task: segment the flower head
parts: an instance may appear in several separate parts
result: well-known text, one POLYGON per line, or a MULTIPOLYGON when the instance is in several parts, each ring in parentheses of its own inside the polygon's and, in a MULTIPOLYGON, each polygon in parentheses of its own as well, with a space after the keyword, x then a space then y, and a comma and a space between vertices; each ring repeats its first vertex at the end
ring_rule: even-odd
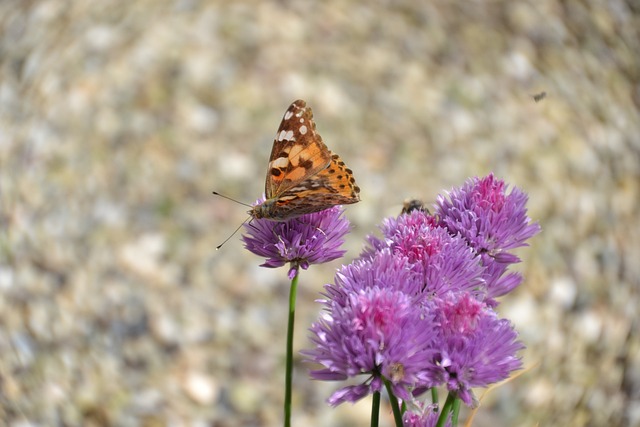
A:
POLYGON ((396 258, 406 260, 408 266, 417 276, 421 284, 419 291, 423 293, 426 298, 452 291, 464 291, 475 292, 481 299, 485 292, 483 276, 484 269, 465 240, 458 236, 453 236, 445 229, 436 225, 435 218, 421 211, 414 211, 409 214, 404 214, 396 218, 389 218, 385 219, 381 228, 383 240, 372 236, 368 237, 369 247, 361 254, 362 259, 372 258, 380 251, 387 250, 396 258))
POLYGON ((433 352, 430 348, 435 335, 432 319, 416 306, 408 295, 394 289, 373 287, 348 294, 348 299, 340 304, 325 300, 326 311, 320 320, 311 326, 314 349, 303 352, 311 361, 321 364, 325 368, 311 372, 312 378, 323 380, 343 380, 365 374, 365 379, 360 385, 343 387, 330 397, 329 403, 334 406, 346 401, 354 402, 383 387, 383 378, 389 380, 395 395, 403 399, 412 398, 409 390, 415 383, 434 385, 434 381, 425 375, 424 369, 433 358, 433 352))
POLYGON ((405 258, 395 256, 389 249, 384 249, 373 254, 368 258, 359 259, 339 269, 335 277, 335 284, 326 284, 324 296, 334 304, 344 306, 350 303, 350 295, 359 294, 373 288, 386 289, 403 292, 408 295, 417 295, 422 292, 423 280, 411 267, 405 258))
POLYGON ((526 210, 527 195, 515 187, 507 194, 508 185, 491 174, 484 178, 474 178, 468 181, 460 188, 455 188, 448 192, 448 199, 442 195, 438 197, 435 214, 440 220, 440 224, 448 229, 451 234, 462 236, 479 256, 487 270, 484 277, 487 282, 489 297, 501 296, 516 287, 521 281, 521 277, 515 273, 502 278, 509 265, 521 261, 518 257, 507 251, 522 246, 527 246, 526 241, 540 231, 540 224, 531 222, 526 210))
POLYGON ((318 264, 334 260, 344 255, 345 251, 339 248, 344 242, 343 238, 349 230, 350 224, 343 214, 344 210, 339 205, 325 210, 282 221, 273 221, 266 219, 253 219, 245 225, 245 232, 243 239, 246 247, 250 252, 266 258, 266 262, 260 266, 274 268, 290 263, 289 277, 293 278, 300 267, 307 269, 310 264, 318 264))
POLYGON ((470 389, 474 387, 483 387, 507 378, 512 371, 521 368, 521 361, 515 353, 525 347, 517 338, 517 334, 507 319, 499 319, 494 311, 468 294, 451 294, 443 298, 432 301, 431 310, 436 320, 439 334, 435 347, 438 351, 436 358, 440 379, 450 391, 455 392, 468 406, 475 406, 476 402, 470 389))
MULTIPOLYGON (((428 405, 424 406, 414 402, 411 408, 404 413, 403 418, 403 427, 436 427, 440 415, 438 411, 438 405, 436 404, 428 405)), ((451 427, 451 414, 449 414, 444 425, 446 427, 451 427)))

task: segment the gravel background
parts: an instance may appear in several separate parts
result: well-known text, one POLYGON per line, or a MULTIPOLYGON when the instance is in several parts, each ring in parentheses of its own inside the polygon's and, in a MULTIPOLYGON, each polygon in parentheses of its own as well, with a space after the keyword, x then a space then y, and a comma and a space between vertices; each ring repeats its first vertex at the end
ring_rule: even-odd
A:
MULTIPOLYGON (((273 426, 281 424, 284 337, 287 297, 286 269, 268 270, 257 267, 261 260, 244 250, 237 234, 219 252, 214 249, 246 218, 245 208, 211 194, 212 189, 250 203, 261 194, 273 135, 289 102, 302 97, 312 106, 323 139, 355 172, 363 201, 346 209, 355 229, 348 237, 346 263, 359 253, 364 239, 386 215, 397 214, 405 197, 420 197, 431 204, 439 192, 491 171, 530 194, 530 214, 544 229, 522 252, 525 283, 499 307, 502 314, 514 320, 528 348, 523 355, 530 372, 493 391, 483 402, 476 426, 640 426, 640 346, 638 315, 640 304, 640 4, 637 0, 587 1, 348 1, 308 2, 270 1, 238 3, 209 1, 3 1, 0 9, 0 422, 10 426, 273 426), (531 96, 543 90, 548 97, 536 103, 531 96)), ((338 385, 309 381, 304 362, 296 364, 293 421, 296 426, 368 426, 369 401, 330 410, 323 402, 338 385)), ((307 328, 318 315, 317 292, 331 279, 340 261, 309 269, 301 278, 295 347, 308 347, 307 328)), ((384 426, 392 425, 386 409, 384 426)))

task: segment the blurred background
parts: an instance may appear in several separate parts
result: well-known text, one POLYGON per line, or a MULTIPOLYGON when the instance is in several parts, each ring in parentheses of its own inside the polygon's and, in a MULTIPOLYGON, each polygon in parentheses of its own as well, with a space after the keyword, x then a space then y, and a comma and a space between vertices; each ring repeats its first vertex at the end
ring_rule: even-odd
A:
MULTIPOLYGON (((360 203, 346 208, 354 228, 345 245, 348 251, 344 259, 311 268, 301 275, 295 349, 308 348, 307 329, 319 314, 318 294, 340 265, 353 259, 384 217, 399 214, 404 198, 417 197, 431 205, 439 193, 490 172, 529 193, 529 213, 544 229, 520 254, 525 282, 502 302, 498 311, 515 322, 527 349, 522 355, 529 372, 489 393, 473 425, 481 426, 640 426, 640 346, 638 318, 640 296, 640 4, 636 0, 586 1, 397 1, 261 2, 121 0, 107 2, 4 0, 0 7, 0 424, 11 426, 281 426, 287 294, 286 268, 270 270, 257 266, 264 261, 245 251, 238 233, 218 251, 214 250, 246 217, 246 208, 210 194, 214 190, 249 203, 261 195, 273 137, 288 103, 302 97, 314 110, 317 126, 327 145, 351 167, 362 190, 360 203)), ((324 401, 340 384, 310 381, 305 363, 298 357, 294 375, 294 426, 368 426, 370 400, 332 410, 324 401)), ((386 406, 382 425, 393 425, 386 406)))

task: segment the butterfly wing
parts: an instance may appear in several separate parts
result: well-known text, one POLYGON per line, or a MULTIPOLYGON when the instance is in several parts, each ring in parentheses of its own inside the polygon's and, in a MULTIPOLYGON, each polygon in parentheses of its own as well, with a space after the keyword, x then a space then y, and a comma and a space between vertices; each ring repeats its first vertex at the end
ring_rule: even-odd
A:
POLYGON ((331 160, 331 153, 317 132, 311 108, 306 106, 306 101, 298 100, 292 103, 285 113, 275 137, 269 163, 265 185, 265 193, 267 200, 279 197, 284 193, 298 187, 300 183, 317 174, 328 166, 331 160))
POLYGON ((355 183, 352 172, 337 155, 331 153, 316 130, 311 109, 301 100, 296 100, 286 111, 275 138, 269 164, 265 186, 266 200, 252 208, 249 212, 256 219, 264 218, 275 221, 280 221, 306 214, 321 211, 335 205, 355 203, 359 201, 359 188, 355 183))
POLYGON ((332 154, 329 165, 318 173, 290 188, 280 195, 275 202, 274 212, 277 212, 277 217, 288 218, 310 213, 321 211, 336 205, 351 204, 358 202, 360 189, 356 184, 352 172, 340 158, 337 154, 332 154))

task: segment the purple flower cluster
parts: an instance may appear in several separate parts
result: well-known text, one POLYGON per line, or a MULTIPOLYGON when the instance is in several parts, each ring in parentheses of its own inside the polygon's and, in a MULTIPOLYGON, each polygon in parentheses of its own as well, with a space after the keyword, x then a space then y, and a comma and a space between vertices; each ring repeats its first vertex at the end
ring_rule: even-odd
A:
MULTIPOLYGON (((449 198, 439 197, 434 215, 418 210, 385 220, 381 226, 382 238, 368 236, 368 245, 357 260, 339 269, 333 283, 325 286, 322 317, 310 329, 314 347, 302 353, 323 368, 311 371, 312 378, 323 380, 342 380, 359 377, 360 381, 337 391, 329 399, 329 404, 336 405, 346 401, 354 402, 390 384, 394 395, 408 402, 432 387, 443 386, 469 406, 477 404, 471 388, 485 386, 505 379, 522 364, 516 353, 524 347, 509 321, 500 318, 495 311, 496 298, 515 288, 523 278, 506 272, 508 265, 520 261, 510 250, 522 245, 540 230, 538 224, 532 223, 526 212, 527 196, 516 188, 509 193, 504 182, 489 176, 472 180, 448 194, 449 198)), ((420 414, 405 412, 406 425, 435 425, 428 411, 420 414)))
POLYGON ((350 222, 343 216, 344 210, 341 206, 335 206, 326 210, 297 217, 283 221, 273 221, 266 219, 253 219, 245 225, 245 233, 242 237, 246 248, 251 252, 259 256, 265 257, 267 261, 260 266, 271 268, 280 267, 288 263, 291 265, 288 275, 291 280, 296 274, 299 268, 306 269, 312 264, 318 264, 328 262, 342 257, 345 251, 340 248, 344 242, 343 238, 348 232, 350 228, 350 222))
POLYGON ((526 241, 540 231, 540 224, 531 222, 526 209, 527 195, 515 187, 507 194, 507 185, 490 174, 484 178, 474 178, 468 181, 460 188, 454 188, 448 195, 448 199, 441 195, 437 200, 435 214, 439 219, 439 225, 443 226, 452 234, 460 234, 479 257, 485 270, 484 277, 486 281, 488 297, 495 298, 510 292, 522 282, 522 276, 517 273, 505 274, 510 264, 520 262, 519 258, 508 250, 527 245, 526 241))
POLYGON ((404 260, 395 260, 387 250, 367 260, 362 260, 343 268, 336 280, 336 286, 328 285, 326 289, 325 312, 323 318, 312 326, 312 340, 316 345, 315 349, 303 353, 326 368, 311 372, 313 378, 325 380, 343 380, 363 374, 369 376, 361 385, 344 387, 329 399, 329 404, 336 405, 345 401, 356 401, 372 392, 381 390, 383 386, 382 377, 390 380, 395 394, 404 399, 410 399, 409 389, 415 384, 430 383, 430 377, 425 377, 424 366, 430 365, 435 355, 430 345, 436 335, 432 327, 433 321, 428 312, 416 309, 415 298, 394 286, 399 278, 410 287, 414 286, 410 272, 404 260))
POLYGON ((438 379, 437 384, 445 384, 450 391, 454 391, 465 404, 473 407, 477 406, 470 388, 483 387, 507 378, 511 371, 521 368, 521 361, 515 354, 525 346, 517 340, 517 334, 508 320, 498 318, 497 314, 488 306, 465 293, 459 294, 452 293, 444 298, 433 300, 430 312, 435 313, 438 336, 437 342, 438 350, 434 362, 437 368, 431 371, 438 379))

